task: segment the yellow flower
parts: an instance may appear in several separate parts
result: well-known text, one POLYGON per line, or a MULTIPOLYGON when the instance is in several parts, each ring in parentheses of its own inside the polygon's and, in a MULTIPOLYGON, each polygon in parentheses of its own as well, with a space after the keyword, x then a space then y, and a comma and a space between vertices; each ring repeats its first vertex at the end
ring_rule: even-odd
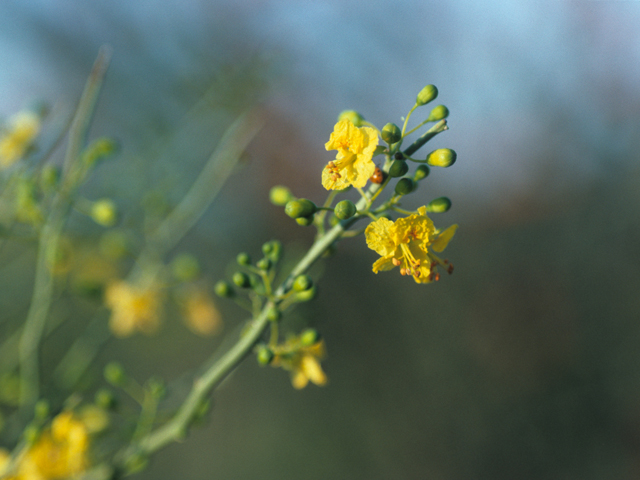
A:
MULTIPOLYGON (((13 475, 4 478, 15 480, 58 480, 74 478, 83 473, 89 466, 88 456, 89 442, 89 435, 85 425, 70 412, 63 412, 54 418, 50 427, 41 433, 38 439, 24 454, 18 457, 13 475)), ((5 468, 8 464, 9 457, 7 452, 3 451, 0 454, 0 475, 6 474, 5 468)))
POLYGON ((203 288, 195 287, 189 289, 181 300, 184 318, 187 325, 193 332, 202 335, 214 335, 222 329, 223 325, 221 315, 209 293, 203 288))
POLYGON ((121 337, 129 336, 137 330, 147 334, 155 332, 159 326, 161 301, 159 289, 155 286, 136 286, 124 281, 115 281, 108 286, 105 292, 105 303, 112 311, 109 325, 115 335, 121 337))
POLYGON ((456 231, 458 225, 453 225, 442 232, 437 231, 432 221, 426 216, 426 206, 418 208, 418 213, 405 218, 401 218, 394 222, 385 218, 380 218, 366 227, 365 234, 368 247, 377 252, 382 257, 373 264, 374 273, 391 269, 399 265, 401 275, 411 275, 417 283, 425 283, 439 279, 439 275, 434 269, 439 265, 444 265, 451 274, 453 267, 447 260, 441 260, 432 252, 440 252, 444 250, 456 231))
POLYGON ((272 364, 275 367, 279 366, 291 372, 291 381, 294 388, 299 389, 306 387, 309 381, 319 386, 324 386, 327 382, 327 377, 320 364, 320 360, 325 357, 325 348, 324 341, 320 340, 312 345, 296 348, 292 351, 288 351, 293 344, 297 344, 298 340, 296 339, 284 345, 283 352, 277 352, 272 364))
POLYGON ((378 144, 378 136, 375 129, 368 127, 356 127, 348 118, 344 118, 336 124, 328 142, 325 146, 327 150, 338 150, 336 160, 329 162, 322 172, 322 184, 328 190, 340 190, 352 185, 357 188, 361 188, 365 186, 368 180, 373 174, 375 170, 375 165, 372 160, 373 154, 378 144))
POLYGON ((11 117, 6 128, 0 135, 0 166, 5 168, 11 165, 21 158, 39 133, 41 124, 40 117, 35 113, 27 111, 23 111, 18 113, 11 117))

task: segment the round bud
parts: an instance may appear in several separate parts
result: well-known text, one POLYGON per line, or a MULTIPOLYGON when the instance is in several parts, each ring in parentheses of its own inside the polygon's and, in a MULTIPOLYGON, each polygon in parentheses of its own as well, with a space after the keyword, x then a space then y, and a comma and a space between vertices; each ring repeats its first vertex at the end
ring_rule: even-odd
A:
POLYGON ((257 358, 258 362, 262 365, 266 365, 270 364, 273 360, 275 356, 274 352, 270 348, 265 345, 261 345, 257 347, 257 358))
POLYGON ((233 283, 237 286, 241 288, 248 288, 251 286, 251 282, 249 277, 246 273, 242 272, 235 272, 232 278, 233 283))
POLYGON ((222 281, 218 281, 214 287, 214 291, 219 297, 224 298, 231 298, 235 296, 235 292, 229 283, 222 281))
POLYGON ((429 154, 427 158, 427 163, 432 166, 444 167, 448 167, 454 164, 456 160, 457 156, 456 152, 453 150, 444 148, 433 151, 429 154))
POLYGON ((389 176, 394 178, 401 177, 407 173, 409 168, 406 162, 401 160, 394 160, 389 170, 389 176))
POLYGON ((239 266, 247 266, 251 264, 251 259, 250 257, 247 253, 243 252, 237 255, 236 260, 239 266))
POLYGON ((341 220, 345 220, 351 218, 357 213, 357 209, 355 205, 352 201, 348 200, 342 200, 336 204, 334 211, 336 217, 341 220))
POLYGON ((451 207, 452 203, 450 199, 446 197, 440 197, 431 201, 426 207, 428 212, 441 213, 447 212, 451 207))
POLYGON ((193 255, 186 253, 181 253, 174 258, 171 263, 171 270, 174 277, 180 281, 189 281, 194 279, 200 274, 200 267, 197 258, 193 255))
POLYGON ((298 292, 302 292, 310 289, 313 285, 313 281, 310 276, 306 275, 307 274, 303 274, 297 276, 294 281, 292 286, 293 290, 298 292))
POLYGON ((263 254, 273 262, 277 262, 280 258, 282 249, 282 244, 277 240, 273 240, 263 244, 262 248, 263 254))
POLYGON ((313 215, 317 211, 317 207, 314 203, 307 199, 299 199, 295 200, 288 201, 285 207, 285 213, 292 218, 296 219, 302 217, 307 217, 313 215))
POLYGON ((117 220, 117 209, 115 203, 109 199, 102 199, 93 203, 90 214, 93 220, 100 225, 107 227, 113 226, 117 220))
POLYGON ((309 289, 304 291, 298 292, 296 295, 296 300, 300 302, 309 301, 315 298, 317 291, 315 286, 314 286, 309 289))
POLYGON ((274 322, 279 321, 282 316, 281 312, 277 307, 273 306, 271 306, 268 310, 266 314, 268 320, 274 322))
POLYGON ((48 164, 43 167, 40 173, 40 185, 43 190, 48 191, 54 189, 58 185, 60 178, 60 168, 56 166, 48 164))
POLYGON ((146 388, 153 398, 159 399, 163 398, 166 394, 166 388, 164 380, 157 376, 153 376, 147 380, 146 384, 146 388))
POLYGON ((296 218, 296 223, 297 223, 302 226, 308 226, 312 224, 313 222, 313 215, 306 217, 302 217, 296 218))
POLYGON ((44 420, 49 414, 50 410, 50 406, 47 400, 42 399, 37 401, 34 407, 34 418, 44 420))
POLYGON ((415 183, 413 179, 409 178, 403 178, 398 181, 395 187, 395 193, 398 195, 406 195, 412 192, 415 187, 415 183))
POLYGON ((110 383, 115 386, 119 386, 123 385, 126 381, 126 375, 124 369, 120 363, 114 362, 110 362, 105 366, 104 371, 104 378, 110 383))
POLYGON ((271 268, 272 264, 270 260, 267 258, 263 258, 258 261, 256 265, 257 267, 258 268, 262 270, 267 271, 271 268))
POLYGON ((404 154, 401 152, 399 151, 394 154, 394 159, 397 160, 405 160, 404 154))
POLYGON ((402 139, 402 134, 400 128, 396 125, 392 123, 387 123, 381 131, 381 136, 384 141, 390 145, 398 142, 402 139))
POLYGON ((364 117, 359 113, 353 110, 346 110, 341 112, 338 117, 338 121, 342 120, 346 118, 350 120, 356 127, 360 127, 364 121, 364 117))
POLYGON ((299 337, 300 343, 304 346, 311 346, 317 343, 321 338, 320 334, 314 329, 306 329, 301 333, 299 337))
POLYGON ((447 107, 443 105, 438 105, 432 109, 428 118, 427 121, 432 122, 441 120, 448 117, 449 113, 449 111, 447 107))
POLYGON ((115 408, 117 404, 117 401, 114 395, 110 390, 104 388, 97 391, 94 397, 94 401, 96 405, 106 410, 111 410, 115 408))
POLYGON ((294 197, 290 190, 287 187, 278 185, 273 187, 270 191, 269 196, 270 200, 274 205, 281 206, 285 206, 289 201, 294 199, 294 197))
POLYGON ((416 105, 421 106, 426 104, 430 102, 436 98, 438 94, 437 88, 433 85, 427 85, 421 90, 417 96, 416 105))
POLYGON ((430 168, 426 165, 423 164, 418 166, 414 174, 414 180, 417 181, 421 180, 427 177, 429 177, 428 176, 430 172, 430 168))

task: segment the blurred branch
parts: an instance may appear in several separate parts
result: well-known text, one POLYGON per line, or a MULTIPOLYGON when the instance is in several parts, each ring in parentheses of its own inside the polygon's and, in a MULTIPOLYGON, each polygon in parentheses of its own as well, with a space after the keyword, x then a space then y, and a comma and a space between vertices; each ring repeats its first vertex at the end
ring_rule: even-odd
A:
POLYGON ((24 416, 37 401, 39 394, 39 350, 52 299, 54 283, 51 266, 55 259, 61 234, 73 201, 73 194, 88 172, 87 168, 79 164, 80 152, 86 139, 100 89, 109 62, 110 52, 109 47, 103 47, 100 51, 79 103, 69 134, 69 142, 64 163, 65 173, 61 187, 52 200, 51 209, 40 233, 37 255, 33 293, 19 345, 20 381, 20 405, 24 416))

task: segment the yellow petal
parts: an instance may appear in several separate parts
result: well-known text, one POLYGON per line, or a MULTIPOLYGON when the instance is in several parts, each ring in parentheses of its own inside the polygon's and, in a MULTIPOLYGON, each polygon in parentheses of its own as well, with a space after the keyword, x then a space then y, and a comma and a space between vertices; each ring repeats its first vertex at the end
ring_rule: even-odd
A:
POLYGON ((304 355, 301 360, 301 369, 306 377, 315 384, 319 386, 323 386, 327 383, 327 378, 321 367, 320 363, 314 356, 310 355, 304 355))
POLYGON ((301 389, 305 388, 309 380, 305 373, 300 369, 293 371, 291 377, 292 386, 296 389, 301 389))
POLYGON ((393 258, 395 257, 391 256, 386 256, 379 259, 374 262, 373 267, 373 272, 377 274, 379 270, 380 271, 386 271, 390 270, 396 266, 393 263, 393 258))
POLYGON ((454 235, 459 225, 454 224, 439 234, 432 244, 433 251, 438 252, 442 252, 446 247, 454 235))
POLYGON ((390 239, 390 231, 394 224, 392 221, 386 218, 382 217, 371 223, 366 227, 365 232, 366 241, 368 247, 377 253, 382 256, 386 256, 394 252, 396 248, 396 244, 390 239))

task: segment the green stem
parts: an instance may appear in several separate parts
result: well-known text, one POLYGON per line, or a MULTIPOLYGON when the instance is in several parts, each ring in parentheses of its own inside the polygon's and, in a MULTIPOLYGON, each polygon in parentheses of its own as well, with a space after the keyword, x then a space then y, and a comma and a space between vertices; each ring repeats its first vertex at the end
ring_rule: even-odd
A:
MULTIPOLYGON (((232 347, 217 361, 212 365, 195 381, 191 391, 173 418, 169 421, 122 452, 117 462, 123 466, 127 464, 127 460, 137 455, 149 455, 172 442, 183 438, 199 408, 211 392, 251 351, 262 336, 269 324, 267 313, 269 309, 277 305, 291 288, 292 283, 297 276, 307 271, 332 243, 339 239, 343 232, 353 224, 357 219, 352 218, 339 223, 324 235, 316 240, 307 253, 291 271, 286 280, 280 285, 275 293, 276 301, 268 301, 259 313, 245 330, 236 344, 232 347)), ((361 199, 356 206, 360 209, 364 208, 367 202, 367 197, 361 199)), ((372 184, 367 195, 372 195, 380 186, 372 184)))
POLYGON ((60 191, 53 197, 50 213, 40 233, 32 298, 19 344, 20 382, 20 396, 19 400, 22 414, 26 416, 39 397, 39 350, 52 300, 54 283, 51 265, 55 260, 62 231, 72 205, 75 192, 87 173, 87 169, 77 163, 86 138, 100 89, 109 62, 110 50, 104 46, 100 51, 80 100, 69 134, 69 142, 65 158, 63 182, 60 191))
POLYGON ((421 136, 403 152, 406 156, 410 156, 414 153, 420 148, 428 141, 436 135, 448 129, 448 127, 445 118, 437 123, 421 136))

